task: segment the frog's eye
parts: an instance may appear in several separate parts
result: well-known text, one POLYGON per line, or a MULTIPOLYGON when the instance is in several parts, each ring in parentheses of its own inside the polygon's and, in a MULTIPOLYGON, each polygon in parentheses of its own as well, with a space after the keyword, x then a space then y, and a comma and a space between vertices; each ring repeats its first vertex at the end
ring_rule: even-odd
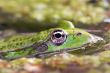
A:
POLYGON ((51 35, 51 40, 53 44, 58 46, 62 44, 66 41, 67 37, 66 31, 65 33, 63 30, 54 30, 51 35))

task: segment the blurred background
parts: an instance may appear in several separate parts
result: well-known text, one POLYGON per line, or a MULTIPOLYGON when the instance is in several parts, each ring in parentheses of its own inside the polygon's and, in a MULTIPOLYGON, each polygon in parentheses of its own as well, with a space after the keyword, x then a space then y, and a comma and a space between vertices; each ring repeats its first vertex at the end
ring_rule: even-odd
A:
POLYGON ((5 30, 5 31, 8 30, 12 29, 18 32, 34 32, 44 30, 52 27, 56 27, 56 23, 61 20, 63 19, 72 21, 75 25, 75 26, 80 27, 84 27, 84 28, 91 25, 98 25, 98 24, 103 22, 105 18, 109 18, 110 16, 110 0, 0 0, 0 33, 5 30))

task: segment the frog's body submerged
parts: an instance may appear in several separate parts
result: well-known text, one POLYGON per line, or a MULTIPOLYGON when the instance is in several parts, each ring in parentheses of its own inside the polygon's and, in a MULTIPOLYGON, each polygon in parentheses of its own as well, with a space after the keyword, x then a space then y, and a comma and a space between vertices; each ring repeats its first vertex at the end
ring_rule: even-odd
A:
MULTIPOLYGON (((27 57, 31 56, 40 57, 45 57, 50 54, 54 54, 59 53, 63 51, 72 51, 76 50, 81 47, 82 47, 87 44, 91 43, 95 43, 100 40, 104 40, 102 38, 98 37, 95 36, 95 37, 91 34, 83 30, 76 28, 73 27, 75 26, 72 26, 71 22, 67 21, 62 21, 64 22, 60 22, 60 27, 51 29, 44 31, 41 32, 34 35, 34 37, 31 37, 26 36, 27 41, 26 39, 24 42, 20 41, 17 43, 16 38, 15 39, 9 38, 7 43, 5 40, 2 40, 0 43, 0 44, 4 44, 5 45, 0 45, 1 52, 0 53, 0 58, 9 60, 11 59, 15 59, 21 57, 27 57), (4 50, 2 49, 6 49, 8 48, 16 48, 14 49, 4 50), (28 45, 26 47, 20 48, 21 47, 24 45, 28 45), (20 45, 18 46, 16 46, 16 44, 20 45), (64 27, 62 26, 64 23, 64 27), (31 40, 29 39, 31 38, 31 40), (20 42, 22 43, 19 43, 20 42), (16 49, 17 48, 19 49, 16 49)), ((20 40, 23 39, 23 40, 26 38, 23 38, 17 37, 19 41, 20 40)))

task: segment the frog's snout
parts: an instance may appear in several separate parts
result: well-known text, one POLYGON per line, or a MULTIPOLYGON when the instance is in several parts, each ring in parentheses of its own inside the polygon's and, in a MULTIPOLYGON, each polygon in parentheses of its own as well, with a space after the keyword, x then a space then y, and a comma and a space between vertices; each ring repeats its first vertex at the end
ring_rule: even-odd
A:
POLYGON ((89 41, 91 43, 103 42, 102 41, 104 42, 104 39, 101 37, 95 35, 91 35, 89 41))

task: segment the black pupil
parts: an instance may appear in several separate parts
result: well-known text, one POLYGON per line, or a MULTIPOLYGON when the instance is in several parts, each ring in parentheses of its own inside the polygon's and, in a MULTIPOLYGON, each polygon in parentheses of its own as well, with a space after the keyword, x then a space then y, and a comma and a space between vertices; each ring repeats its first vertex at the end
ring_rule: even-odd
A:
POLYGON ((56 38, 60 38, 62 35, 60 33, 56 33, 55 36, 56 38))

